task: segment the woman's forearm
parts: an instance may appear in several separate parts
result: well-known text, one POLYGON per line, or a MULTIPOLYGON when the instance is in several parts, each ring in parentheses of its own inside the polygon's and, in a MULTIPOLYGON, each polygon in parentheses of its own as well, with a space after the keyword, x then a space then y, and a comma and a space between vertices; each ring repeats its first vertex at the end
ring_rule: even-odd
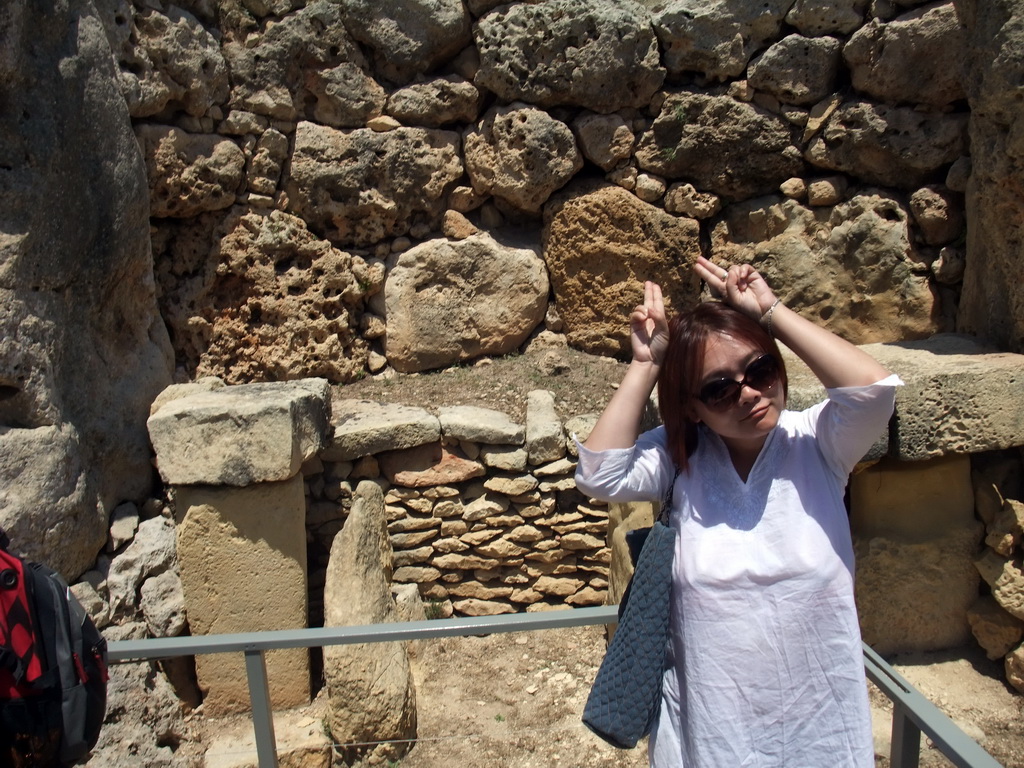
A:
POLYGON ((585 443, 586 448, 597 451, 618 448, 628 448, 632 446, 639 435, 644 412, 657 381, 660 366, 651 362, 642 362, 634 360, 629 366, 618 388, 607 405, 585 443))
POLYGON ((771 330, 774 336, 793 351, 811 370, 826 387, 862 386, 872 384, 888 376, 890 372, 868 354, 856 346, 799 315, 782 304, 778 304, 771 312, 771 330))

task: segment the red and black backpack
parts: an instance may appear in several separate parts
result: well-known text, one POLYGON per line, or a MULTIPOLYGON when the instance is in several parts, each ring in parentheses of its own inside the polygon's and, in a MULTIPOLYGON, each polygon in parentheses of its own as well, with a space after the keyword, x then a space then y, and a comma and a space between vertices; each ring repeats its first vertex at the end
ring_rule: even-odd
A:
POLYGON ((98 739, 106 708, 107 666, 107 643, 59 574, 43 565, 25 561, 9 552, 7 536, 0 530, 0 764, 36 768, 66 767, 86 757, 98 739))

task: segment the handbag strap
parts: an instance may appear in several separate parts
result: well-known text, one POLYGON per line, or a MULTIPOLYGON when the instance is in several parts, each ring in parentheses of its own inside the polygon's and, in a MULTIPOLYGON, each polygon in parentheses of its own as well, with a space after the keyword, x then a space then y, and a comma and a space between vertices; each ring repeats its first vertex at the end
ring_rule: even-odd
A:
POLYGON ((674 493, 674 487, 680 473, 678 466, 673 465, 675 470, 673 476, 662 501, 657 521, 668 527, 669 522, 674 493))

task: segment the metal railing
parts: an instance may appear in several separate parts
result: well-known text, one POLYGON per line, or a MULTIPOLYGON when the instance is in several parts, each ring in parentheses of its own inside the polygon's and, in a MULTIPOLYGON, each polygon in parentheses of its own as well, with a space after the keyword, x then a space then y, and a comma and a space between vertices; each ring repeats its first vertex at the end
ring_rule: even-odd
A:
MULTIPOLYGON (((270 650, 364 643, 418 640, 610 624, 617 622, 617 605, 557 611, 357 626, 314 628, 216 635, 117 641, 110 643, 109 658, 112 662, 149 661, 176 657, 229 652, 244 652, 247 673, 259 768, 277 768, 278 760, 264 653, 270 650)), ((891 768, 919 768, 922 734, 958 768, 1001 768, 1000 764, 869 647, 864 645, 866 676, 893 702, 891 768)))

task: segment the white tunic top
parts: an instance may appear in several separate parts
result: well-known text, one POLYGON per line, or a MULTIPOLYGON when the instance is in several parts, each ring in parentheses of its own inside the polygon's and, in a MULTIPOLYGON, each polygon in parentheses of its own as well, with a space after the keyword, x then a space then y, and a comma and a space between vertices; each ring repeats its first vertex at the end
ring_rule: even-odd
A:
MULTIPOLYGON (((892 412, 898 377, 892 376, 871 386, 828 389, 828 400, 802 412, 783 411, 745 482, 736 474, 723 441, 703 426, 687 473, 679 473, 674 490, 670 524, 677 532, 673 585, 672 643, 668 655, 660 717, 648 747, 653 768, 874 768, 869 704, 854 593, 852 540, 843 498, 849 473, 880 435, 892 412)), ((641 435, 633 448, 594 452, 581 447, 576 480, 583 493, 611 501, 661 500, 675 472, 661 427, 641 435)))

